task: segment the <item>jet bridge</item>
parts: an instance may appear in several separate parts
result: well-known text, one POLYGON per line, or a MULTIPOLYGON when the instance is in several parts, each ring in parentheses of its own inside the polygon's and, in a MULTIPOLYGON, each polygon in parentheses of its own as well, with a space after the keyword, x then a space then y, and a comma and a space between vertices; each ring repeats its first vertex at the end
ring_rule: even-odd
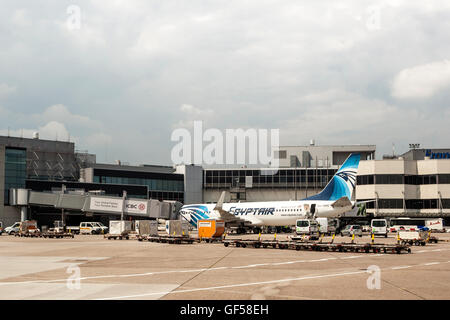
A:
POLYGON ((148 218, 174 220, 179 218, 179 210, 183 204, 175 201, 161 201, 153 199, 149 199, 127 198, 97 195, 86 192, 82 193, 78 192, 63 191, 51 192, 39 192, 26 189, 10 189, 10 205, 20 207, 22 221, 27 219, 27 210, 28 206, 47 207, 70 211, 79 211, 83 213, 95 214, 122 215, 133 216, 143 218, 148 218))

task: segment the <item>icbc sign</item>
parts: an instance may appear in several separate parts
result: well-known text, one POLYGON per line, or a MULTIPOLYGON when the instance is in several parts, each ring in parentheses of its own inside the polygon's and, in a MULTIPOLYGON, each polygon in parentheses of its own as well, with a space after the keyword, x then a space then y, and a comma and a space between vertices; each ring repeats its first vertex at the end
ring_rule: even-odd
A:
POLYGON ((133 213, 145 213, 147 209, 147 203, 145 202, 139 201, 127 200, 125 204, 126 212, 133 213))

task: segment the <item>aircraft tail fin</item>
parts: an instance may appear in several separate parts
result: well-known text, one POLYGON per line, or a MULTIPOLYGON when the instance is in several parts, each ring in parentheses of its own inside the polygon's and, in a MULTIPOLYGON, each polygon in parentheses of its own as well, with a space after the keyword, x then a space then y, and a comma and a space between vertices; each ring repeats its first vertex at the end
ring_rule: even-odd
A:
POLYGON ((356 176, 360 160, 360 153, 351 153, 340 168, 325 187, 320 193, 311 197, 306 198, 305 200, 324 200, 335 201, 340 199, 343 197, 347 197, 350 201, 356 185, 356 176))

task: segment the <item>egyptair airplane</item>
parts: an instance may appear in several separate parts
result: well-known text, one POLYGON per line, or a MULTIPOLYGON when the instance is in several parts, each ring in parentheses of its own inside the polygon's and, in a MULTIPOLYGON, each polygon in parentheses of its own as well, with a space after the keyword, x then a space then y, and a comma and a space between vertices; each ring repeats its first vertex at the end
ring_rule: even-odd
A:
POLYGON ((250 202, 234 203, 224 203, 225 190, 221 195, 217 204, 200 204, 184 205, 180 211, 181 216, 189 222, 192 226, 197 227, 197 221, 205 219, 218 219, 223 220, 229 225, 252 226, 256 227, 265 226, 282 226, 295 225, 297 219, 305 218, 326 217, 337 217, 350 210, 354 207, 355 203, 351 201, 356 183, 356 176, 361 154, 351 154, 321 192, 313 196, 297 201, 250 202))

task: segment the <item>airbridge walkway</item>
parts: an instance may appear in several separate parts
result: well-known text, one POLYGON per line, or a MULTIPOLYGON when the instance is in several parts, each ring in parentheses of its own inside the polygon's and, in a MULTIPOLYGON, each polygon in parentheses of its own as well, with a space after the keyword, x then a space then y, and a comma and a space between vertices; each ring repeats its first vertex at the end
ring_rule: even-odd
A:
POLYGON ((10 189, 10 205, 20 207, 21 215, 21 221, 27 220, 28 214, 28 208, 31 206, 56 208, 67 211, 77 211, 87 214, 93 214, 124 215, 144 218, 165 219, 178 219, 178 212, 182 205, 179 201, 161 201, 153 199, 137 199, 122 197, 116 197, 77 192, 73 193, 64 191, 50 192, 39 192, 26 189, 10 189))

